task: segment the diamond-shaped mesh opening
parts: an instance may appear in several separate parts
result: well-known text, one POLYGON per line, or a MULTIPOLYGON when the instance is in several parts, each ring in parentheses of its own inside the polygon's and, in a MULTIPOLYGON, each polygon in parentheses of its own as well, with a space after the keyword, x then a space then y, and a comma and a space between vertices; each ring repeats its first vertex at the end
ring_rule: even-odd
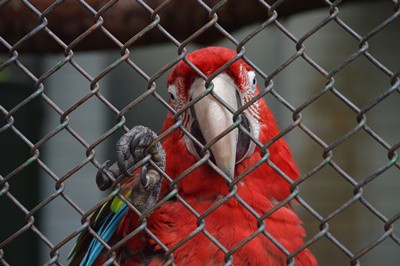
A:
POLYGON ((135 113, 140 112, 144 112, 150 108, 152 109, 152 112, 157 112, 157 111, 161 113, 165 112, 165 107, 156 99, 152 97, 152 98, 147 97, 146 99, 127 113, 127 125, 142 124, 142 125, 151 126, 155 125, 158 127, 162 126, 161 125, 157 125, 158 119, 154 119, 143 117, 144 118, 139 118, 134 115, 135 113))
MULTIPOLYGON (((182 42, 187 39, 200 29, 205 26, 210 21, 208 18, 208 13, 203 7, 204 3, 197 1, 180 1, 182 2, 175 1, 170 4, 160 12, 160 23, 167 31, 169 33, 180 41, 182 42), (182 29, 186 26, 184 24, 178 25, 171 20, 166 21, 169 17, 166 16, 167 14, 176 18, 182 19, 184 21, 188 21, 190 20, 196 22, 193 24, 197 26, 192 29, 184 34, 182 29), (191 13, 181 12, 188 9, 197 10, 198 12, 191 13), (170 11, 173 10, 173 12, 170 11)), ((201 34, 198 38, 198 40, 204 39, 204 35, 208 35, 209 34, 215 38, 215 36, 221 36, 219 32, 213 27, 206 26, 207 34, 201 34)), ((204 32, 202 29, 200 32, 204 32)))
POLYGON ((3 143, 11 142, 15 144, 15 149, 14 151, 19 153, 20 156, 14 158, 10 157, 9 158, 2 161, 5 165, 2 169, 2 175, 6 175, 11 172, 20 165, 22 164, 30 158, 31 158, 29 146, 22 140, 13 132, 12 131, 8 131, 3 133, 0 139, 3 143))
MULTIPOLYGON (((72 255, 91 265, 90 255, 98 246, 101 263, 113 265, 141 262, 171 265, 316 265, 315 256, 320 265, 390 265, 395 263, 400 245, 397 198, 399 169, 398 109, 399 83, 396 28, 399 22, 399 7, 390 4, 341 7, 339 2, 315 2, 278 1, 273 4, 260 1, 130 1, 26 2, 0 4, 0 49, 7 53, 0 57, 0 139, 3 146, 0 155, 0 211, 7 214, 1 225, 0 264, 38 264, 61 265, 72 262, 66 257, 76 241, 78 253, 72 255), (238 52, 237 56, 209 72, 223 52, 203 61, 188 54, 215 42, 238 52), (219 87, 220 82, 235 85, 236 101, 226 97, 219 87), (166 87, 168 76, 180 61, 185 61, 189 71, 178 70, 170 79, 174 86, 166 87), (255 70, 260 96, 251 91, 254 82, 243 61, 255 70), (287 20, 284 16, 323 5, 323 9, 287 20), (239 129, 239 134, 232 139, 238 150, 231 150, 230 144, 220 145, 239 129), (235 156, 230 167, 220 157, 220 152, 235 156), (28 52, 60 52, 50 56, 28 56, 28 52), (85 53, 80 50, 113 49, 107 53, 85 53), (369 18, 360 11, 372 8, 373 17, 369 18), (214 104, 205 114, 200 110, 210 102, 214 104), (198 93, 196 84, 204 83, 205 91, 198 93), (264 99, 276 118, 263 108, 264 99), (220 108, 230 118, 226 126, 220 108), (162 41, 160 46, 141 46, 162 41), (12 15, 22 19, 13 24, 12 15), (250 26, 235 32, 242 24, 250 26), (26 256, 15 256, 25 250, 26 256), (270 122, 275 119, 279 128, 270 122), (212 128, 204 131, 209 122, 212 128)), ((206 57, 215 47, 201 52, 206 57)))
POLYGON ((97 116, 87 116, 91 112, 98 112, 105 116, 112 116, 113 112, 106 107, 99 99, 95 97, 91 97, 82 105, 69 115, 68 114, 69 121, 68 125, 90 144, 91 144, 100 138, 102 134, 103 134, 109 129, 108 125, 102 125, 101 123, 102 119, 100 115, 96 117, 97 116), (86 125, 90 124, 94 124, 97 126, 93 126, 97 133, 93 134, 91 130, 88 130, 86 126, 86 125))
MULTIPOLYGON (((326 216, 338 208, 351 197, 353 196, 352 190, 352 186, 338 174, 329 166, 326 166, 320 170, 304 182, 304 196, 302 196, 312 207, 322 215, 326 216), (324 192, 321 188, 321 191, 317 191, 316 192, 317 188, 324 187, 324 192), (310 193, 311 190, 314 193, 310 193)), ((307 175, 311 172, 306 172, 308 173, 303 173, 303 175, 307 175)))
POLYGON ((306 47, 306 53, 311 57, 319 64, 327 70, 330 71, 343 62, 348 59, 351 55, 359 50, 359 42, 350 35, 336 23, 333 20, 326 25, 306 39, 304 43, 306 47), (323 49, 318 49, 315 47, 321 46, 322 44, 323 49), (324 42, 318 42, 322 38, 324 42))
POLYGON ((148 82, 138 73, 127 64, 124 62, 117 67, 109 74, 106 86, 111 88, 108 91, 109 95, 107 97, 113 105, 120 110, 121 110, 147 91, 148 86, 148 82), (122 75, 129 77, 123 82, 118 82, 122 75), (117 82, 120 83, 118 86, 112 84, 117 82))
MULTIPOLYGON (((25 214, 15 205, 14 205, 10 199, 6 197, 2 197, 1 202, 3 207, 4 205, 8 211, 8 212, 16 214, 11 218, 11 216, 9 216, 4 217, 2 224, 7 227, 7 230, 2 231, 1 237, 2 241, 3 241, 10 237, 13 233, 17 231, 21 228, 26 224, 25 219, 25 214)), ((10 191, 14 192, 18 189, 14 189, 11 187, 10 191)), ((22 197, 24 196, 20 195, 22 199, 22 197)), ((27 192, 23 193, 24 194, 27 192)))
POLYGON ((399 173, 397 167, 392 167, 380 175, 380 176, 370 183, 363 187, 365 194, 366 199, 383 213, 386 217, 390 217, 394 216, 398 212, 398 208, 389 204, 386 204, 381 201, 382 198, 386 200, 396 197, 399 188, 399 184, 395 181, 397 181, 399 177, 399 173), (384 194, 379 193, 377 192, 383 189, 386 190, 384 194))
MULTIPOLYGON (((8 178, 8 183, 10 187, 10 191, 27 209, 32 208, 37 205, 40 201, 40 197, 35 191, 40 190, 40 184, 38 181, 38 177, 40 174, 44 174, 44 171, 40 169, 38 171, 37 162, 28 163, 32 160, 28 160, 18 166, 22 168, 22 170, 18 172, 11 172, 4 178, 8 178)), ((11 205, 12 203, 8 201, 7 205, 11 205)))
POLYGON ((330 256, 321 256, 317 257, 318 262, 322 265, 346 265, 350 263, 350 259, 338 248, 328 239, 326 238, 322 238, 315 244, 311 246, 310 245, 310 249, 313 253, 318 254, 322 254, 326 252, 329 252, 330 256))
POLYGON ((387 156, 388 153, 387 150, 378 143, 368 134, 361 130, 356 133, 345 142, 336 148, 335 147, 334 154, 335 162, 347 173, 352 176, 355 180, 359 181, 365 178, 375 172, 378 168, 390 162, 387 156), (367 153, 360 152, 360 148, 356 150, 350 147, 361 147, 364 146, 368 146, 371 152, 367 153))
POLYGON ((87 3, 71 2, 63 2, 58 5, 52 5, 47 16, 49 26, 48 28, 52 30, 56 36, 60 36, 63 42, 67 44, 71 43, 92 26, 94 25, 96 21, 91 11, 87 7, 87 3), (77 30, 75 35, 68 38, 64 38, 65 34, 64 32, 68 30, 72 31, 74 28, 80 30, 77 30), (69 19, 74 15, 78 16, 80 20, 80 23, 76 23, 76 21, 69 19), (82 27, 79 25, 85 25, 82 27), (62 21, 65 23, 60 23, 62 21), (60 21, 60 17, 62 18, 60 21))
POLYGON ((400 110, 400 94, 396 92, 387 97, 381 104, 376 106, 368 112, 368 125, 372 128, 380 135, 389 143, 394 144, 398 140, 399 130, 399 120, 395 118, 396 113, 400 110), (387 114, 382 118, 382 113, 387 114))
POLYGON ((318 133, 316 134, 327 143, 331 143, 341 136, 345 134, 356 126, 356 114, 336 97, 328 91, 328 92, 306 107, 302 113, 305 117, 303 123, 311 130, 318 133), (317 109, 319 111, 318 115, 311 116, 310 113, 315 113, 317 109))
MULTIPOLYGON (((28 230, 24 232, 16 238, 3 250, 4 252, 4 257, 5 261, 11 264, 12 263, 24 263, 24 258, 21 258, 23 257, 17 255, 19 250, 23 247, 27 249, 31 249, 31 248, 37 252, 39 252, 39 248, 43 245, 36 245, 33 243, 39 242, 39 239, 35 233, 33 233, 29 228, 28 230)), ((45 263, 45 260, 41 262, 45 263)))
MULTIPOLYGON (((27 19, 27 24, 26 26, 19 23, 15 23, 11 25, 8 25, 8 27, 4 27, 3 30, 2 37, 12 44, 14 44, 21 40, 25 36, 36 29, 41 23, 35 13, 28 6, 23 3, 5 3, 4 2, 5 6, 1 8, 8 9, 9 13, 13 10, 19 10, 17 11, 27 19), (16 35, 12 32, 17 32, 20 33, 16 35)), ((7 14, 4 19, 12 19, 12 14, 11 14, 7 14)))
MULTIPOLYGON (((135 65, 144 73, 150 77, 158 74, 159 70, 164 67, 175 62, 178 56, 176 48, 169 45, 163 44, 161 51, 159 46, 140 47, 142 49, 136 49, 141 46, 132 45, 131 50, 130 58, 135 65), (147 60, 154 55, 157 57, 157 60, 147 60)), ((142 75, 134 68, 130 62, 125 63, 121 64, 120 70, 116 71, 117 74, 136 72, 140 77, 134 80, 138 82, 146 81, 142 77, 142 75)), ((165 93, 166 81, 168 76, 166 72, 166 74, 164 74, 156 80, 158 93, 165 93)), ((147 82, 145 87, 144 85, 142 89, 147 89, 147 82)), ((167 41, 168 39, 164 37, 164 40, 167 41)), ((136 74, 132 75, 136 78, 136 74)), ((131 84, 132 86, 137 84, 131 84)), ((112 71, 110 74, 112 75, 112 71)))
MULTIPOLYGON (((350 27, 361 36, 365 35, 369 32, 375 27, 393 15, 393 6, 390 2, 392 1, 386 1, 381 3, 375 2, 366 3, 365 5, 359 6, 351 4, 345 9, 340 10, 339 17, 350 27), (364 11, 379 10, 379 12, 371 12, 367 20, 362 23, 356 23, 363 18, 364 11)), ((378 32, 383 33, 382 35, 386 35, 385 32, 393 26, 389 25, 378 32)), ((374 42, 375 37, 370 40, 374 42)), ((385 42, 385 45, 390 45, 390 44, 385 42)))
MULTIPOLYGON (((93 189, 92 187, 95 183, 95 181, 89 177, 96 174, 97 168, 90 164, 87 164, 80 169, 65 181, 65 191, 69 198, 71 198, 77 206, 79 206, 83 210, 88 210, 92 207, 98 202, 101 197, 101 193, 97 190, 93 189), (87 192, 89 195, 93 195, 93 197, 87 197, 86 195, 82 195, 80 192, 75 189, 73 189, 77 187, 87 187, 87 192)), ((54 182, 52 188, 48 189, 50 193, 53 192, 56 183, 54 182)), ((80 222, 74 218, 69 220, 76 222, 80 222)), ((64 175, 60 175, 60 177, 64 177, 64 175)), ((77 216, 79 213, 75 211, 77 216)), ((69 173, 65 173, 66 175, 69 173)))
MULTIPOLYGON (((308 63, 302 58, 298 58, 287 66, 283 71, 276 71, 274 68, 274 73, 276 73, 276 81, 275 90, 294 107, 299 107, 309 100, 313 95, 323 90, 326 85, 326 79, 308 63), (288 87, 297 88, 291 92, 284 89, 288 87), (301 75, 296 75, 297 71, 301 71, 301 75)), ((285 54, 287 54, 284 59, 278 63, 282 64, 294 54, 294 48, 284 45, 285 54)), ((292 110, 288 111, 293 114, 292 110)))
POLYGON ((396 264, 397 259, 396 258, 398 255, 392 252, 393 249, 397 244, 390 239, 387 239, 383 241, 383 242, 367 253, 360 259, 360 263, 367 264, 371 264, 375 263, 379 264, 381 260, 386 260, 391 264, 396 264))
MULTIPOLYGON (((374 37, 369 40, 370 47, 369 49, 372 54, 379 60, 383 63, 390 69, 399 69, 399 62, 392 57, 387 55, 395 51, 399 44, 399 41, 395 39, 388 37, 391 35, 389 34, 394 28, 398 28, 400 25, 400 20, 398 17, 389 25, 382 29, 382 31, 377 33, 374 37), (388 51, 388 54, 382 52, 380 48, 383 42, 384 50, 388 51), (381 42, 378 40, 382 40, 381 42)), ((378 25, 382 21, 377 21, 374 26, 378 25)))
MULTIPOLYGON (((13 103, 17 104, 17 100, 21 101, 29 96, 22 97, 22 93, 28 93, 28 92, 32 93, 36 90, 33 86, 34 83, 27 73, 20 67, 9 62, 5 66, 4 70, 2 72, 2 86, 9 86, 8 82, 13 84, 26 85, 26 83, 30 83, 29 86, 21 86, 19 91, 18 96, 14 96, 9 100, 13 100, 13 103), (12 72, 12 77, 10 76, 12 72)), ((40 75, 40 61, 38 60, 38 56, 31 56, 27 55, 19 57, 19 61, 24 64, 28 64, 32 66, 31 72, 40 75)), ((1 63, 5 63, 9 60, 9 56, 2 54, 0 61, 1 63)), ((2 90, 2 95, 10 95, 17 93, 14 91, 2 90)))
MULTIPOLYGON (((55 39, 44 29, 43 29, 31 37, 28 41, 22 42, 20 46, 19 45, 19 50, 28 52, 37 49, 42 49, 40 43, 42 40, 46 40, 47 46, 48 44, 50 50, 55 53, 62 53, 64 52, 63 45, 59 43, 59 40, 55 39)), ((25 55, 25 52, 22 52, 21 55, 25 55)))
POLYGON ((72 40, 74 41, 69 44, 73 44, 74 48, 79 50, 80 49, 85 49, 86 47, 90 47, 93 42, 98 42, 105 46, 111 46, 115 49, 119 49, 120 47, 119 45, 114 42, 112 38, 99 27, 101 26, 94 23, 95 22, 93 17, 88 17, 87 20, 88 20, 87 24, 91 27, 87 29, 81 36, 83 36, 75 44, 76 39, 72 40), (89 23, 93 20, 93 25, 89 23))
POLYGON ((57 165, 57 169, 56 174, 59 176, 67 172, 76 165, 80 162, 86 159, 85 148, 72 136, 65 130, 63 130, 50 139, 38 149, 41 151, 43 150, 45 152, 51 150, 51 152, 54 156, 47 158, 43 158, 43 163, 48 164, 57 165), (68 154, 74 154, 74 156, 68 156, 68 154))
POLYGON ((375 71, 376 67, 369 60, 364 57, 360 57, 348 65, 335 76, 335 85, 342 94, 354 103, 361 107, 366 105, 391 87, 390 84, 390 78, 384 73, 380 71, 375 71), (371 75, 367 76, 364 75, 365 71, 371 72, 371 75), (365 96, 361 98, 356 96, 361 93, 365 96), (365 90, 366 87, 371 87, 371 90, 365 90))

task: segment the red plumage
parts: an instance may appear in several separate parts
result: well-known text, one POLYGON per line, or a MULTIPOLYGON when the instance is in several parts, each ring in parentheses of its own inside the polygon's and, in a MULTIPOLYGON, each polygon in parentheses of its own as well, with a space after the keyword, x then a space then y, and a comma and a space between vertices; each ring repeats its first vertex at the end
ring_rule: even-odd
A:
MULTIPOLYGON (((229 251, 257 230, 257 219, 234 198, 232 198, 205 217, 205 229, 212 235, 229 251)), ((265 162, 237 184, 237 195, 247 203, 254 210, 261 216, 276 204, 290 195, 290 185, 265 162)), ((190 173, 178 182, 179 194, 197 213, 202 214, 219 200, 229 193, 227 184, 221 176, 205 164, 190 173)), ((154 211, 147 220, 149 230, 168 248, 172 248, 180 241, 197 229, 197 219, 179 200, 167 202, 154 211)), ((266 229, 281 245, 291 252, 303 245, 304 230, 301 226, 301 221, 290 206, 284 206, 265 219, 266 229)), ((201 232, 173 252, 175 265, 225 265, 224 253, 201 232)), ((234 265, 286 265, 286 255, 263 234, 259 235, 233 253, 234 265)), ((179 129, 174 131, 163 139, 163 146, 167 155, 166 173, 174 179, 198 161, 187 149, 182 137, 183 133, 179 129)), ((155 254, 161 254, 163 249, 150 237, 143 232, 129 240, 119 251, 127 253, 125 265, 142 265, 144 259, 151 265, 163 265, 159 256, 152 256, 147 254, 149 250, 155 254)), ((186 57, 204 73, 209 76, 237 54, 233 51, 225 48, 209 47, 190 54, 186 57)), ((294 162, 289 148, 284 139, 280 138, 269 147, 270 159, 281 171, 294 180, 298 177, 298 170, 294 162)), ((256 104, 259 115, 260 128, 259 141, 265 144, 278 134, 279 130, 273 115, 262 98, 256 104)), ((175 68, 169 77, 168 84, 179 82, 182 86, 178 88, 182 96, 188 97, 187 89, 197 75, 183 60, 175 68)), ((120 226, 116 238, 120 239, 136 229, 138 225, 138 219, 134 212, 129 211, 120 226)), ((252 70, 244 61, 238 60, 225 71, 239 86, 239 90, 245 90, 241 86, 244 82, 240 70, 252 70)), ((257 147, 253 154, 236 165, 235 176, 237 176, 261 159, 261 150, 257 147)), ((295 265, 317 265, 316 259, 306 248, 295 257, 295 265)), ((169 113, 163 127, 163 132, 174 124, 173 115, 169 113)), ((160 199, 169 192, 169 182, 164 180, 160 199)), ((100 257, 97 264, 106 259, 100 257)))

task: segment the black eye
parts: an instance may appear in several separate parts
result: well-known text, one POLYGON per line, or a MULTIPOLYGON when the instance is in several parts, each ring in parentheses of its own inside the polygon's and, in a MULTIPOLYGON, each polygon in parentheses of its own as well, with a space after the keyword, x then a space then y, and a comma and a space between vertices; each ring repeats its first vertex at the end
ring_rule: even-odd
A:
POLYGON ((175 100, 175 95, 174 97, 173 93, 169 93, 170 95, 171 100, 175 101, 173 100, 175 100))
POLYGON ((253 85, 255 86, 257 83, 257 81, 255 77, 253 80, 253 85))

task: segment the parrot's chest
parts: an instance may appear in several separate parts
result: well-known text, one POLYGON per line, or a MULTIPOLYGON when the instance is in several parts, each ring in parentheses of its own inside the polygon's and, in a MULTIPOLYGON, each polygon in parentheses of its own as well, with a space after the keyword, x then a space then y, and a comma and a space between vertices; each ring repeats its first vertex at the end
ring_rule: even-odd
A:
MULTIPOLYGON (((235 261, 235 265, 284 265, 284 257, 276 254, 282 253, 271 243, 257 226, 257 219, 241 205, 234 207, 226 205, 221 206, 209 214, 199 218, 187 209, 182 203, 175 202, 162 207, 152 215, 149 224, 150 229, 165 246, 174 250, 174 261, 176 265, 197 265, 196 262, 200 265, 225 265, 227 260, 232 259, 235 261)), ((206 212, 216 202, 196 201, 187 201, 196 211, 201 214, 206 212)))

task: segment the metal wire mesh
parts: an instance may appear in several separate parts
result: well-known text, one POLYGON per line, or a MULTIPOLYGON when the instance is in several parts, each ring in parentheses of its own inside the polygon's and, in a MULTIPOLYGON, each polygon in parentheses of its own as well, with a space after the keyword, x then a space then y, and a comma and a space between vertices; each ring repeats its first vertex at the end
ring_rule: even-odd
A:
MULTIPOLYGON (((276 1, 272 6, 264 1, 258 1, 264 7, 267 19, 241 40, 237 40, 218 23, 218 10, 225 5, 229 5, 229 1, 224 0, 213 6, 207 5, 204 1, 196 0, 200 7, 209 13, 209 21, 185 40, 179 42, 162 25, 160 14, 173 0, 164 1, 154 10, 145 1, 137 0, 138 4, 147 11, 152 22, 123 44, 104 25, 103 14, 119 1, 110 1, 99 10, 95 10, 84 1, 78 1, 94 18, 93 25, 69 44, 64 43, 50 28, 46 17, 64 1, 56 1, 41 13, 30 1, 20 1, 36 15, 40 23, 17 42, 12 45, 0 35, 0 42, 9 52, 9 58, 0 64, 0 71, 14 65, 33 81, 35 92, 9 110, 0 105, 4 119, 1 125, 0 132, 12 132, 30 148, 30 158, 10 172, 0 177, 0 197, 6 197, 25 214, 25 225, 0 243, 0 263, 7 265, 3 249, 26 231, 31 231, 39 237, 42 242, 50 248, 50 260, 46 263, 61 265, 59 251, 66 243, 71 242, 83 231, 87 230, 109 250, 110 260, 106 263, 117 265, 114 251, 125 242, 143 231, 163 248, 171 263, 173 263, 173 252, 198 234, 203 234, 225 254, 225 261, 228 265, 234 263, 232 255, 240 248, 259 235, 263 235, 276 245, 287 257, 287 264, 294 263, 293 258, 300 252, 323 238, 327 239, 347 256, 353 265, 359 265, 359 259, 385 240, 391 238, 400 248, 400 238, 394 233, 394 224, 400 217, 400 212, 390 217, 386 217, 365 198, 363 188, 390 168, 400 168, 397 151, 400 146, 400 142, 391 145, 367 124, 367 113, 391 95, 400 92, 400 72, 394 73, 370 53, 368 41, 400 16, 400 4, 395 1, 393 14, 363 37, 338 17, 340 1, 324 1, 329 11, 326 17, 300 38, 296 38, 279 20, 277 9, 286 1, 276 1), (64 191, 64 182, 76 176, 78 171, 89 163, 98 168, 103 164, 95 156, 96 147, 120 129, 127 131, 125 115, 148 98, 154 98, 175 115, 175 125, 158 137, 160 141, 173 130, 177 128, 181 130, 191 139, 196 140, 182 125, 181 115, 201 99, 195 99, 178 111, 174 110, 159 93, 156 84, 161 76, 166 75, 179 61, 184 61, 201 77, 205 80, 208 94, 212 95, 223 105, 234 114, 235 123, 225 134, 238 127, 250 137, 255 144, 263 150, 263 156, 260 161, 234 180, 222 173, 210 159, 209 148, 217 139, 204 146, 197 142, 203 149, 202 158, 179 177, 172 178, 160 169, 158 169, 170 183, 171 191, 166 197, 160 199, 152 209, 156 209, 168 200, 174 198, 182 203, 197 219, 197 229, 188 235, 175 246, 168 248, 146 227, 146 220, 142 219, 141 226, 111 247, 101 239, 89 225, 87 217, 117 194, 133 210, 132 204, 119 194, 120 186, 116 183, 113 191, 85 213, 64 191), (303 175, 295 183, 270 160, 268 148, 279 139, 296 128, 301 130, 323 148, 323 160, 318 166, 303 175), (259 215, 241 198, 237 195, 237 184, 249 173, 263 163, 267 164, 291 184, 291 195, 263 215, 259 215), (314 132, 303 123, 302 111, 327 93, 331 93, 352 110, 357 117, 357 125, 331 143, 326 143, 314 132), (364 106, 360 107, 343 95, 335 86, 335 76, 343 69, 360 57, 365 58, 391 80, 391 87, 364 106), (292 200, 296 200, 300 205, 312 215, 319 224, 320 231, 311 237, 297 250, 290 252, 269 233, 265 226, 264 220, 292 200), (365 132, 387 151, 389 161, 370 175, 358 181, 339 166, 333 158, 334 149, 360 131, 365 132), (258 230, 230 250, 225 247, 211 234, 205 229, 205 217, 232 198, 236 199, 258 222, 258 230), (253 68, 264 82, 260 94, 235 112, 212 91, 212 80, 240 58, 253 68), (385 231, 371 243, 365 243, 365 247, 353 253, 329 231, 329 222, 357 202, 360 203, 381 221, 385 231), (321 215, 299 195, 303 183, 326 166, 330 167, 353 187, 353 197, 328 215, 321 215), (204 213, 199 214, 180 196, 177 184, 189 173, 203 164, 208 164, 222 175, 229 185, 229 194, 219 200, 204 213), (267 95, 274 97, 292 113, 293 121, 268 143, 261 143, 250 134, 240 123, 240 114, 260 98, 267 95), (329 72, 321 66, 306 53, 305 41, 330 23, 334 23, 342 28, 359 43, 359 48, 350 56, 329 72), (301 57, 327 81, 325 87, 298 107, 294 107, 274 89, 273 78, 301 57), (237 56, 208 77, 198 69, 186 58, 187 52, 186 46, 211 28, 216 29, 237 48, 237 56), (296 46, 296 52, 282 64, 269 73, 265 73, 246 56, 245 45, 267 27, 273 27, 283 33, 296 46), (138 40, 153 30, 160 31, 177 49, 178 57, 171 61, 151 77, 137 65, 131 55, 129 48, 138 40), (101 92, 99 81, 121 64, 125 64, 138 73, 147 83, 147 91, 120 110, 111 103, 101 92), (80 214, 82 226, 58 243, 53 243, 35 226, 35 215, 57 198, 61 198, 80 214), (9 180, 32 164, 36 164, 56 181, 54 193, 31 209, 24 206, 9 190, 9 180), (91 76, 74 58, 74 48, 94 32, 99 30, 120 48, 120 57, 95 77, 91 76), (116 124, 94 142, 89 142, 79 135, 70 124, 69 115, 94 97, 98 99, 116 115, 116 124), (58 176, 40 159, 40 147, 61 132, 67 132, 84 147, 86 158, 62 176, 58 176), (90 91, 66 110, 62 110, 46 93, 44 82, 66 64, 70 65, 90 82, 90 91), (14 124, 14 114, 37 98, 41 98, 50 107, 59 114, 60 122, 58 127, 36 142, 31 142, 14 124), (64 51, 64 58, 41 76, 35 76, 32 71, 20 61, 18 49, 31 38, 41 32, 46 32, 64 51)), ((135 168, 149 163, 157 167, 147 155, 135 168)), ((2 1, 0 8, 5 6, 11 1, 2 1)))

